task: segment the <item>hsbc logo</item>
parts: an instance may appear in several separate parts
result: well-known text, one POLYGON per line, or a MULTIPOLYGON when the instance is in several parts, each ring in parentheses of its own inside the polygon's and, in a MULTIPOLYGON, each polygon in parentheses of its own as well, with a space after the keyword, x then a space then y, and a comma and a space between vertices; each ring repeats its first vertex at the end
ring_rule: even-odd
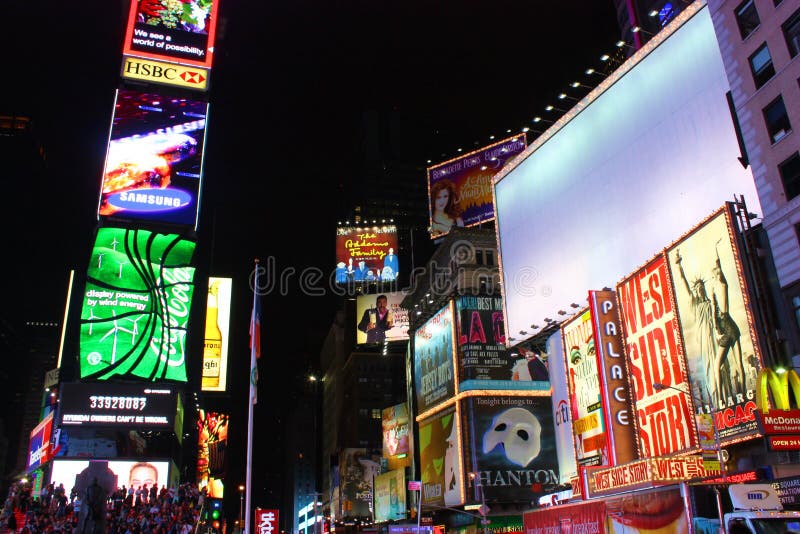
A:
POLYGON ((188 83, 194 83, 196 84, 205 81, 205 77, 201 73, 197 72, 184 71, 179 74, 181 79, 188 83))
POLYGON ((172 64, 129 57, 126 57, 123 69, 123 77, 149 81, 166 84, 205 90, 207 85, 208 73, 203 69, 181 66, 172 64))

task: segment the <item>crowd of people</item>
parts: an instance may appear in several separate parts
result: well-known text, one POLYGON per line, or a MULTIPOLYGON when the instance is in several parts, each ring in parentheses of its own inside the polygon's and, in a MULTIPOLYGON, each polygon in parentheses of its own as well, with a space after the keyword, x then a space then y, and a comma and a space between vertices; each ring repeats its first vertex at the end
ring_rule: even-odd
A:
POLYGON ((62 484, 51 484, 43 488, 38 496, 33 496, 31 484, 17 482, 12 485, 0 513, 0 533, 34 534, 47 533, 79 534, 102 532, 116 534, 188 534, 195 530, 205 499, 205 491, 199 491, 196 486, 188 483, 175 487, 140 486, 134 489, 122 486, 109 495, 100 489, 96 481, 81 494, 74 488, 67 492, 62 484))

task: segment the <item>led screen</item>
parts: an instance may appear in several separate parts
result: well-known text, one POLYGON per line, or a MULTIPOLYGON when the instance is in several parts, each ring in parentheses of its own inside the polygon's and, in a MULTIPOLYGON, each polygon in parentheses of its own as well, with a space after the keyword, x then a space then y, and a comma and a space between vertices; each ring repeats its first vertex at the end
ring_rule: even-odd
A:
POLYGON ((345 516, 354 517, 372 517, 373 483, 374 477, 380 474, 380 455, 363 448, 347 448, 342 450, 340 457, 339 470, 341 478, 341 489, 342 505, 345 516))
POLYGON ((491 179, 508 161, 526 148, 526 138, 524 134, 519 134, 451 160, 433 166, 428 169, 428 181, 430 228, 431 237, 435 238, 448 234, 453 226, 472 226, 494 219, 491 179))
POLYGON ((200 409, 197 422, 198 432, 198 453, 196 478, 199 490, 205 488, 209 497, 216 498, 223 498, 226 466, 229 424, 229 415, 201 410, 200 409))
POLYGON ((199 203, 207 112, 207 103, 200 101, 129 90, 120 89, 117 95, 106 158, 98 211, 99 216, 121 219, 131 219, 195 227, 199 203))
POLYGON ((462 504, 463 499, 462 494, 463 484, 461 450, 457 417, 454 408, 449 408, 430 419, 419 424, 419 439, 421 470, 422 494, 422 505, 437 506, 452 506, 462 504))
POLYGON ((621 312, 626 348, 626 355, 635 405, 640 456, 644 458, 674 454, 694 450, 699 446, 689 395, 685 393, 689 388, 678 331, 678 325, 672 301, 667 261, 662 253, 622 282, 617 287, 618 300, 621 312), (655 385, 669 386, 659 390, 655 385))
POLYGON ((397 229, 393 224, 367 227, 341 227, 337 229, 335 281, 339 283, 358 282, 394 281, 398 276, 400 268, 398 257, 398 246, 397 229))
POLYGON ((194 268, 189 266, 196 244, 175 234, 161 234, 143 230, 129 230, 108 227, 98 230, 91 256, 81 315, 80 354, 80 375, 82 379, 131 378, 150 381, 167 380, 186 382, 186 335, 193 290, 194 268))
POLYGON ((544 359, 532 351, 520 350, 513 354, 505 348, 505 327, 502 308, 502 300, 500 296, 467 295, 456 298, 457 336, 459 391, 478 389, 534 389, 537 385, 533 381, 548 381, 547 368, 544 359))
POLYGON ((603 83, 606 88, 547 139, 533 144, 495 177, 496 221, 503 280, 507 333, 527 332, 517 337, 517 342, 537 333, 545 325, 544 318, 558 319, 558 310, 569 310, 572 303, 583 305, 588 289, 609 287, 736 194, 743 194, 754 212, 760 212, 751 171, 743 169, 737 158, 740 153, 725 95, 729 87, 707 6, 686 10, 676 20, 677 25, 685 14, 697 13, 667 37, 662 43, 659 36, 603 83))
POLYGON ((78 491, 78 495, 84 495, 86 487, 92 483, 94 477, 98 478, 98 483, 106 490, 109 495, 118 488, 123 486, 138 488, 146 483, 148 488, 155 484, 159 487, 169 486, 169 461, 149 459, 127 460, 82 460, 54 459, 50 481, 57 486, 62 482, 65 489, 75 487, 78 491))
POLYGON ((53 427, 53 413, 49 413, 34 429, 30 434, 27 468, 30 470, 48 462, 52 458, 53 452, 51 446, 51 439, 53 427))
POLYGON ((202 378, 201 391, 226 391, 226 385, 229 339, 232 284, 232 278, 209 277, 205 326, 202 378))
POLYGON ((376 476, 375 481, 375 508, 374 519, 376 523, 380 522, 400 520, 405 518, 406 512, 406 506, 405 475, 403 469, 398 469, 376 476))
POLYGON ((376 295, 358 295, 356 303, 356 342, 360 344, 367 343, 379 343, 385 341, 399 341, 408 340, 409 317, 408 311, 400 305, 407 294, 403 292, 390 292, 376 295), (386 296, 386 307, 389 315, 385 317, 379 317, 377 309, 377 301, 379 296, 386 296), (372 321, 374 312, 376 321, 372 321), (371 328, 370 324, 376 325, 371 328))
POLYGON ((207 67, 211 67, 217 18, 218 0, 190 0, 175 2, 148 0, 131 0, 131 4, 124 46, 124 53, 207 67))
POLYGON ((418 414, 423 412, 454 395, 455 391, 453 364, 453 314, 451 305, 447 305, 435 314, 415 332, 414 352, 415 356, 414 360, 415 364, 414 375, 416 388, 417 406, 418 414))
POLYGON ((148 385, 127 383, 63 383, 60 401, 60 420, 61 426, 113 427, 122 428, 136 427, 163 430, 173 430, 179 403, 179 395, 177 390, 166 387, 152 388, 148 385))
POLYGON ((395 457, 402 454, 408 454, 409 450, 409 420, 407 407, 405 403, 402 403, 382 410, 383 457, 388 458, 395 457))
POLYGON ((472 489, 474 493, 471 500, 480 502, 480 485, 485 499, 507 502, 530 500, 532 483, 559 484, 558 462, 552 412, 552 400, 549 396, 533 397, 492 396, 470 398, 463 402, 462 415, 465 427, 470 428, 465 453, 465 461, 468 471, 479 474, 472 489))
POLYGON ((577 466, 573 438, 572 423, 566 366, 561 332, 557 331, 549 336, 546 343, 546 351, 549 375, 552 388, 552 399, 554 430, 560 480, 562 484, 568 483, 577 477, 577 466))
POLYGON ((585 310, 562 327, 563 345, 565 349, 571 402, 573 429, 576 457, 579 466, 590 465, 609 465, 609 454, 606 437, 606 425, 602 408, 594 334, 589 310, 585 310))
POLYGON ((754 414, 757 375, 762 366, 760 354, 752 332, 749 306, 742 280, 742 271, 737 248, 732 238, 731 213, 724 207, 699 227, 667 250, 684 349, 693 396, 705 413, 714 415, 719 439, 727 440, 758 432, 754 414))

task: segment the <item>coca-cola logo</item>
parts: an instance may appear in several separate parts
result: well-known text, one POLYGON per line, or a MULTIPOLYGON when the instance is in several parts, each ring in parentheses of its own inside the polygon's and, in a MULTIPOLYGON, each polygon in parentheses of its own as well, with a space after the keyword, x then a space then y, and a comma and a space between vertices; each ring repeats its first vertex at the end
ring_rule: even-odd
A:
POLYGON ((186 331, 191 303, 190 294, 194 268, 182 268, 164 269, 158 288, 159 314, 162 327, 160 337, 154 333, 150 345, 152 351, 167 365, 173 367, 183 366, 185 359, 185 345, 186 331))

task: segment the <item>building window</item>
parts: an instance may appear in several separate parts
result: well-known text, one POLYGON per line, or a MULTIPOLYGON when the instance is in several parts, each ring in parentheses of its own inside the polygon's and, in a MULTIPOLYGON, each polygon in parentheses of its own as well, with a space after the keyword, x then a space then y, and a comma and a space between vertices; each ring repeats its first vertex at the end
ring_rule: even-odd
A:
POLYGON ((783 31, 789 53, 792 58, 793 58, 800 53, 800 9, 798 9, 782 26, 783 31))
POLYGON ((768 106, 763 109, 763 113, 767 129, 772 143, 776 143, 791 131, 791 126, 787 112, 781 95, 776 98, 768 106))
POLYGON ((382 420, 381 419, 381 410, 379 409, 372 409, 372 419, 382 420))
POLYGON ((493 251, 486 251, 486 265, 490 265, 490 266, 495 264, 494 262, 493 251))
POLYGON ((796 153, 783 162, 778 166, 779 172, 782 180, 787 201, 792 199, 800 194, 800 153, 796 153))
POLYGON ((760 20, 755 5, 754 0, 745 0, 736 8, 735 12, 738 25, 742 39, 743 39, 750 35, 760 24, 760 20))
POLYGON ((364 417, 366 417, 368 414, 368 410, 364 408, 360 408, 362 409, 359 409, 359 416, 364 417))
POLYGON ((483 264, 483 251, 479 250, 475 250, 475 262, 478 266, 483 264))
POLYGON ((762 86, 775 74, 775 70, 772 61, 770 53, 766 43, 764 43, 749 59, 750 64, 754 79, 756 90, 762 86))

